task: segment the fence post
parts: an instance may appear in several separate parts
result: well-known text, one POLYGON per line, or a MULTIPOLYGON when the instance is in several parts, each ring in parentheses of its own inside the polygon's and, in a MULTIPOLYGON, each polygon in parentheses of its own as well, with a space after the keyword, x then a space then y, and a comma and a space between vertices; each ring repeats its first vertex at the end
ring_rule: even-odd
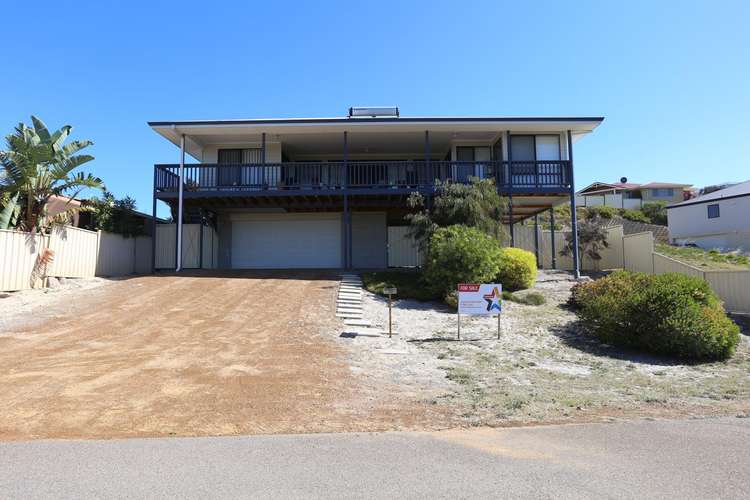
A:
POLYGON ((97 269, 99 266, 100 253, 101 239, 102 231, 99 229, 97 232, 96 252, 96 256, 94 270, 94 275, 95 277, 97 273, 97 269))

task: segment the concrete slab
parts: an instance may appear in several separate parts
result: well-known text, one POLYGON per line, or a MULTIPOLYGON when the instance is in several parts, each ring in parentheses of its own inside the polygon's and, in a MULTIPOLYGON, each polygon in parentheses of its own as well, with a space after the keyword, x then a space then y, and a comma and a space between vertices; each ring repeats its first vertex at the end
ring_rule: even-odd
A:
POLYGON ((337 305, 337 311, 356 311, 361 312, 364 310, 361 306, 349 304, 341 304, 337 305))

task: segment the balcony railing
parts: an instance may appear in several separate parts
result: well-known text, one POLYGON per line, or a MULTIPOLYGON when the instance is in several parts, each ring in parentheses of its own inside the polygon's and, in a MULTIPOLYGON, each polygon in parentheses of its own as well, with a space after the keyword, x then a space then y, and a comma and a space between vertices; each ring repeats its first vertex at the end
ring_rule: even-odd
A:
MULTIPOLYGON (((429 189, 437 181, 468 182, 471 177, 493 178, 501 190, 512 191, 562 191, 569 188, 571 176, 569 161, 523 161, 515 162, 495 161, 473 162, 437 161, 368 161, 332 162, 296 162, 253 164, 189 164, 184 166, 184 190, 189 191, 250 191, 297 190, 362 190, 382 188, 389 189, 429 189)), ((157 191, 177 191, 179 184, 179 165, 155 165, 155 187, 157 191)))

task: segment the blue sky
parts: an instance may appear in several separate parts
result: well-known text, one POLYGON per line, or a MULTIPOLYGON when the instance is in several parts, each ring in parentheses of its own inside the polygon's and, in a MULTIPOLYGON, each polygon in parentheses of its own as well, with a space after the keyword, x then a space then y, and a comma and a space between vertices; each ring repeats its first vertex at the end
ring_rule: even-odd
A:
POLYGON ((117 196, 131 195, 137 199, 139 209, 150 212, 153 163, 177 163, 178 150, 147 127, 147 120, 317 116, 342 116, 350 105, 397 104, 405 115, 555 115, 606 116, 605 123, 576 146, 576 181, 579 188, 595 180, 667 181, 706 184, 749 179, 750 51, 750 2, 470 2, 299 2, 163 2, 11 2, 3 7, 3 69, 0 81, 0 129, 4 135, 35 113, 51 127, 73 124, 75 137, 93 139, 95 160, 86 169, 100 176, 117 196))

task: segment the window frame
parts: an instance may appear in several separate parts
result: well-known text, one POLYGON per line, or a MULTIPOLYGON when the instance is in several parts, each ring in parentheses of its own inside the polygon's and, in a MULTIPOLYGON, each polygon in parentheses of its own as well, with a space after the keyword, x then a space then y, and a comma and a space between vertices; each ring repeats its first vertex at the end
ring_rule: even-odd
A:
POLYGON ((710 219, 720 218, 720 205, 721 204, 717 203, 715 204, 711 204, 707 205, 707 218, 710 219), (712 215, 712 208, 715 208, 715 214, 712 215))

